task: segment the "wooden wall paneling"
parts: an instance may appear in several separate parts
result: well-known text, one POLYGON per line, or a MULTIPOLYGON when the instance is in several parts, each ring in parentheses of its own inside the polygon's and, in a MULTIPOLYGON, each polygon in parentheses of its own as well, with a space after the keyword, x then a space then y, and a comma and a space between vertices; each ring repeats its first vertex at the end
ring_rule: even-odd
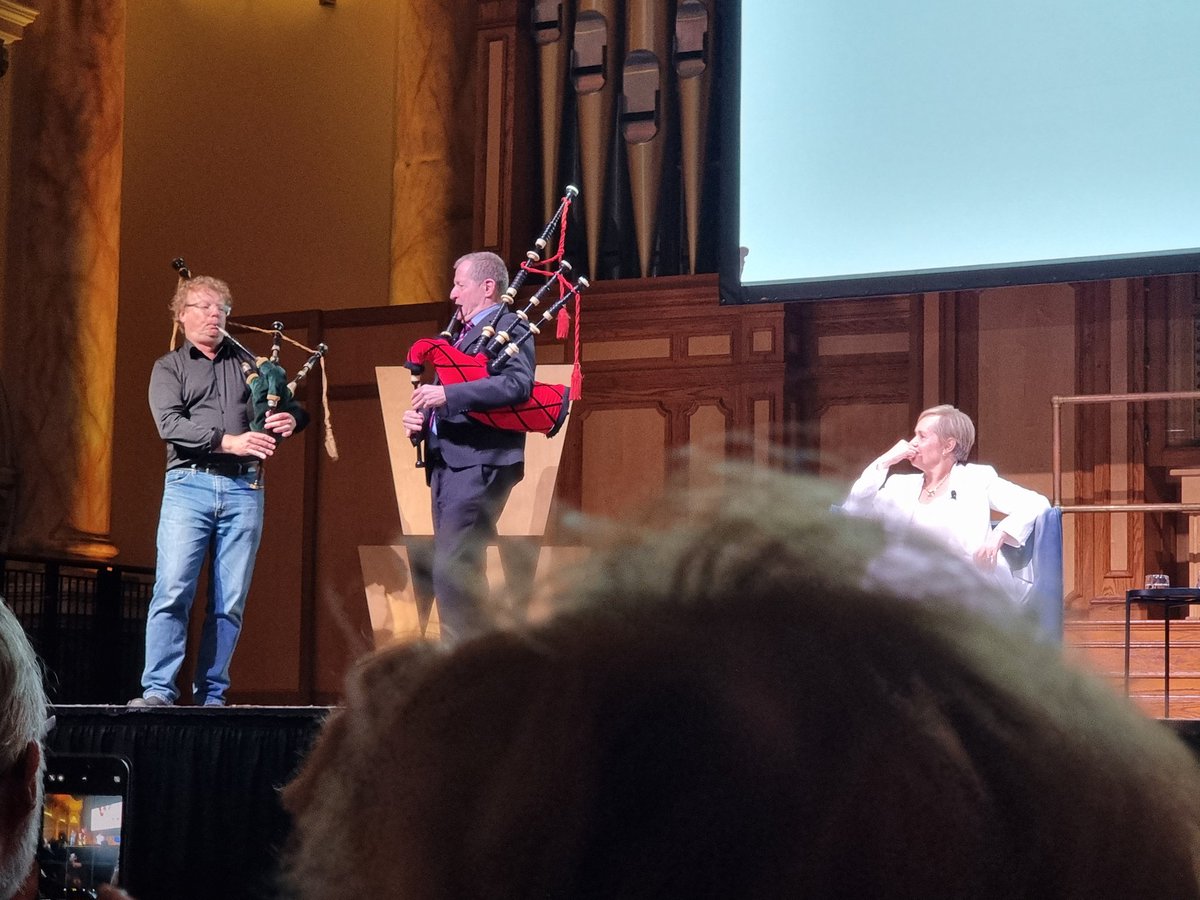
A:
MULTIPOLYGON (((888 403, 911 398, 911 371, 914 365, 911 343, 913 298, 906 297, 830 302, 815 305, 811 325, 817 337, 814 375, 817 381, 817 408, 812 411, 818 415, 832 404, 859 403, 888 403)), ((913 411, 913 417, 920 408, 918 394, 913 411)))
MULTIPOLYGON (((316 516, 320 485, 321 458, 336 452, 336 433, 332 432, 331 420, 326 422, 324 399, 327 386, 323 368, 317 364, 310 371, 303 385, 297 385, 296 393, 303 396, 306 408, 310 411, 312 435, 304 441, 304 485, 301 530, 301 553, 299 603, 299 642, 301 647, 315 651, 316 621, 314 612, 317 559, 314 551, 317 528, 316 516)), ((301 696, 310 703, 315 691, 316 652, 301 652, 298 689, 301 696)), ((315 349, 323 342, 324 330, 322 311, 316 311, 308 316, 305 345, 315 349)))
POLYGON ((812 323, 813 304, 789 303, 784 308, 782 337, 784 359, 782 443, 801 454, 815 458, 819 457, 820 438, 814 425, 818 404, 816 395, 817 383, 814 377, 817 341, 812 323))
MULTIPOLYGON (((311 628, 300 651, 309 669, 307 690, 296 702, 334 702, 340 696, 344 674, 351 661, 370 646, 371 632, 358 555, 359 545, 376 546, 397 544, 400 531, 374 366, 401 364, 415 339, 436 335, 447 321, 449 304, 437 303, 332 311, 324 314, 322 339, 330 346, 328 364, 330 405, 339 458, 332 461, 318 445, 313 468, 307 473, 314 496, 312 518, 314 559, 311 596, 303 598, 311 628)), ((313 384, 305 403, 315 420, 309 429, 315 441, 320 432, 320 401, 313 384)))
POLYGON ((784 425, 784 386, 780 380, 772 382, 747 384, 743 386, 739 396, 737 421, 743 423, 731 436, 731 453, 742 459, 748 458, 761 465, 778 463, 780 454, 789 452, 784 425))
MULTIPOLYGON (((975 291, 961 291, 939 294, 941 333, 940 391, 941 396, 938 402, 952 404, 978 421, 979 413, 979 293, 975 291)), ((976 455, 977 449, 972 452, 972 459, 976 455)))
MULTIPOLYGON (((1194 385, 1186 373, 1167 371, 1172 362, 1166 349, 1172 337, 1178 340, 1177 329, 1195 325, 1174 318, 1171 307, 1186 308, 1193 305, 1198 285, 1194 274, 1144 279, 1140 285, 1139 301, 1145 324, 1139 350, 1148 391, 1192 389, 1194 385)), ((1182 499, 1179 479, 1170 475, 1171 469, 1192 469, 1200 467, 1200 446, 1168 445, 1168 430, 1171 426, 1166 402, 1145 405, 1141 433, 1145 443, 1144 490, 1146 502, 1177 502, 1182 499)), ((1170 574, 1173 585, 1190 582, 1187 546, 1180 543, 1188 530, 1188 518, 1183 514, 1146 515, 1144 571, 1161 571, 1170 574)))
MULTIPOLYGON (((1156 391, 1195 389, 1199 386, 1184 373, 1168 373, 1169 360, 1165 351, 1175 329, 1195 327, 1195 322, 1172 321, 1169 309, 1173 298, 1178 306, 1196 306, 1195 298, 1200 289, 1200 276, 1182 275, 1144 279, 1141 283, 1141 304, 1146 322, 1141 354, 1144 366, 1147 390, 1156 391)), ((1152 468, 1200 468, 1200 446, 1168 446, 1167 439, 1168 422, 1165 404, 1157 403, 1148 405, 1146 415, 1147 464, 1152 468)))
MULTIPOLYGON (((1165 435, 1165 403, 1132 403, 1117 405, 1108 415, 1115 426, 1119 424, 1123 439, 1119 446, 1110 440, 1113 461, 1126 460, 1119 483, 1110 484, 1110 496, 1132 502, 1179 502, 1179 485, 1168 475, 1169 461, 1155 458, 1152 438, 1156 426, 1165 435)), ((1141 392, 1165 389, 1156 385, 1155 360, 1165 324, 1153 310, 1169 288, 1173 279, 1156 278, 1106 283, 1110 292, 1123 291, 1121 296, 1114 295, 1114 318, 1119 314, 1124 330, 1124 357, 1121 371, 1117 372, 1118 360, 1109 366, 1122 380, 1110 388, 1115 392, 1141 392)), ((1122 558, 1109 558, 1100 592, 1104 596, 1121 596, 1126 589, 1142 586, 1145 571, 1165 571, 1174 579, 1187 570, 1175 557, 1180 517, 1172 514, 1141 514, 1127 514, 1120 530, 1111 525, 1105 545, 1097 545, 1097 552, 1116 539, 1124 539, 1122 558)), ((1087 516, 1109 521, 1109 516, 1087 516)))
MULTIPOLYGON (((1110 372, 1109 285, 1105 282, 1091 282, 1075 285, 1077 335, 1076 348, 1077 390, 1082 395, 1109 393, 1111 387, 1110 372)), ((1075 496, 1080 504, 1109 502, 1108 462, 1111 457, 1107 407, 1100 405, 1083 405, 1074 408, 1077 425, 1075 459, 1075 496)), ((1107 582, 1109 528, 1108 517, 1101 514, 1082 514, 1077 516, 1075 545, 1077 587, 1085 597, 1115 596, 1114 588, 1107 582)))
MULTIPOLYGON (((588 411, 584 401, 573 397, 569 414, 574 421, 568 430, 557 480, 555 496, 551 506, 550 517, 547 527, 547 543, 560 546, 569 542, 569 537, 558 527, 563 510, 580 510, 582 506, 582 469, 584 420, 588 411)), ((590 391, 591 387, 585 375, 583 387, 585 397, 590 391)))
POLYGON ((797 304, 798 309, 785 315, 787 362, 784 403, 803 465, 827 476, 847 477, 899 438, 910 433, 916 413, 921 409, 922 360, 919 316, 921 297, 909 296, 797 304))
MULTIPOLYGON (((737 418, 733 405, 728 404, 721 399, 715 399, 709 402, 692 404, 685 412, 687 435, 684 445, 693 456, 692 462, 712 460, 718 464, 727 458, 727 445, 733 435, 737 418)), ((745 421, 751 421, 746 416, 745 421)))
POLYGON ((315 543, 318 558, 312 614, 315 629, 310 652, 313 662, 313 702, 327 702, 337 698, 348 663, 370 647, 371 629, 362 580, 359 546, 389 546, 402 543, 400 522, 391 481, 390 462, 378 395, 364 392, 358 396, 343 395, 336 401, 335 414, 341 458, 336 462, 321 460, 319 506, 321 511, 315 543))
MULTIPOLYGON (((1152 391, 1167 391, 1169 384, 1166 361, 1161 349, 1168 346, 1168 317, 1169 295, 1172 289, 1172 280, 1166 276, 1140 280, 1140 293, 1144 326, 1144 345, 1141 349, 1146 389, 1152 391)), ((1165 404, 1149 404, 1145 410, 1147 433, 1147 466, 1164 468, 1177 462, 1166 443, 1167 417, 1165 404)))
POLYGON ((583 436, 580 466, 583 476, 580 508, 585 514, 606 517, 617 517, 661 494, 667 475, 671 412, 666 406, 655 403, 638 406, 624 404, 586 410, 575 424, 583 436))
MULTIPOLYGON (((1148 356, 1147 279, 1128 281, 1125 301, 1127 328, 1127 390, 1135 393, 1151 391, 1151 376, 1148 356)), ((1155 489, 1147 484, 1147 474, 1149 462, 1149 418, 1156 404, 1132 403, 1128 405, 1128 449, 1129 469, 1128 498, 1131 502, 1148 501, 1155 489)), ((1127 589, 1144 585, 1146 553, 1147 522, 1145 515, 1129 514, 1128 519, 1129 544, 1127 589)))
POLYGON ((956 404, 958 379, 956 368, 958 333, 958 308, 956 302, 957 294, 953 292, 943 292, 938 294, 937 300, 939 312, 937 322, 939 330, 936 350, 938 355, 935 382, 937 386, 936 397, 930 405, 944 402, 956 404))
POLYGON ((908 391, 913 409, 914 421, 920 410, 926 408, 924 397, 926 374, 927 349, 925 345, 926 333, 925 313, 926 307, 923 295, 916 294, 908 296, 909 306, 909 336, 908 391))
MULTIPOLYGON (((1113 503, 1125 503, 1142 496, 1144 483, 1135 461, 1141 440, 1134 426, 1134 415, 1144 405, 1137 403, 1111 404, 1106 410, 1106 424, 1109 431, 1110 455, 1108 469, 1108 493, 1113 503)), ((1124 280, 1109 281, 1108 301, 1110 358, 1109 367, 1110 390, 1114 393, 1129 393, 1134 387, 1131 371, 1140 368, 1140 357, 1132 343, 1130 284, 1124 280)), ((1133 568, 1144 558, 1144 546, 1141 537, 1144 516, 1117 513, 1105 516, 1108 526, 1108 553, 1106 579, 1112 586, 1114 596, 1123 596, 1124 592, 1135 585, 1133 568)))
POLYGON ((473 241, 476 249, 492 250, 509 262, 522 259, 541 229, 537 222, 540 161, 537 138, 536 101, 537 96, 536 53, 532 33, 532 0, 480 0, 476 48, 476 143, 474 188, 475 202, 473 241))
POLYGON ((778 423, 756 421, 754 415, 781 413, 783 365, 783 307, 776 305, 749 308, 720 306, 713 276, 679 276, 624 282, 599 282, 586 293, 583 317, 583 398, 572 407, 584 437, 578 447, 567 446, 560 478, 560 502, 576 501, 585 513, 621 513, 634 498, 630 495, 611 493, 611 458, 625 458, 628 450, 611 444, 632 442, 645 457, 634 477, 638 493, 661 490, 665 477, 686 459, 679 452, 695 443, 720 443, 713 451, 724 456, 732 446, 755 442, 754 434, 772 433, 778 423))
MULTIPOLYGON (((1107 363, 1107 341, 1099 340, 1095 318, 1095 288, 1086 284, 1075 286, 1076 354, 1077 392, 1082 395, 1108 391, 1107 368, 1098 369, 1094 364, 1099 353, 1107 363)), ((1108 458, 1106 433, 1099 433, 1099 408, 1091 406, 1078 406, 1069 412, 1076 419, 1075 474, 1075 500, 1080 504, 1102 502, 1100 481, 1097 471, 1099 460, 1108 458)), ((1099 597, 1102 584, 1101 564, 1106 554, 1101 538, 1108 534, 1100 515, 1082 514, 1077 517, 1076 531, 1075 562, 1078 588, 1084 597, 1099 597)))
MULTIPOLYGON (((1141 586, 1144 573, 1150 567, 1176 575, 1175 547, 1178 517, 1174 515, 1142 514, 1087 515, 1101 523, 1095 534, 1097 567, 1101 579, 1096 596, 1122 597, 1129 588, 1141 586)), ((1155 407, 1162 409, 1164 405, 1132 402, 1098 408, 1095 422, 1106 430, 1107 459, 1096 475, 1105 479, 1102 489, 1107 502, 1154 502, 1179 501, 1178 484, 1172 483, 1165 468, 1155 471, 1146 466, 1146 417, 1155 407)), ((1107 390, 1116 393, 1144 391, 1148 375, 1145 364, 1146 325, 1143 284, 1121 280, 1094 284, 1084 300, 1098 313, 1108 300, 1108 345, 1112 348, 1107 361, 1107 390)), ((1087 425, 1081 428, 1081 441, 1093 436, 1087 425)))
MULTIPOLYGON (((739 397, 736 420, 741 425, 730 437, 740 456, 751 456, 756 463, 767 464, 778 455, 779 449, 787 446, 784 403, 784 382, 780 376, 746 383, 739 397)), ((742 356, 749 364, 776 371, 781 367, 785 348, 784 318, 778 309, 755 309, 745 311, 740 322, 743 343, 742 356)))
POLYGON ((908 389, 911 360, 909 352, 902 352, 846 354, 822 361, 817 393, 819 409, 822 413, 832 405, 889 403, 902 401, 910 406, 909 425, 916 419, 910 404, 908 389))

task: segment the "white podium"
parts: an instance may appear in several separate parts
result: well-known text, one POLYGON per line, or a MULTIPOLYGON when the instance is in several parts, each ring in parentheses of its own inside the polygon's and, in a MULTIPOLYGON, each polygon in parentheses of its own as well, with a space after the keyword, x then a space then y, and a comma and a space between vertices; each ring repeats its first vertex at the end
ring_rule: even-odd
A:
MULTIPOLYGON (((435 597, 429 609, 422 608, 422 581, 427 581, 428 561, 432 546, 432 513, 425 471, 416 467, 415 450, 404 431, 400 417, 409 406, 413 388, 409 371, 400 366, 375 368, 403 537, 401 545, 358 547, 376 649, 393 642, 440 638, 435 597)), ((524 478, 513 490, 497 525, 499 535, 539 538, 535 574, 557 550, 542 546, 566 433, 570 417, 552 439, 536 433, 527 436, 524 478)), ((508 579, 498 545, 487 547, 487 578, 493 597, 505 589, 508 579)), ((534 378, 552 384, 570 383, 571 365, 538 365, 534 378)))

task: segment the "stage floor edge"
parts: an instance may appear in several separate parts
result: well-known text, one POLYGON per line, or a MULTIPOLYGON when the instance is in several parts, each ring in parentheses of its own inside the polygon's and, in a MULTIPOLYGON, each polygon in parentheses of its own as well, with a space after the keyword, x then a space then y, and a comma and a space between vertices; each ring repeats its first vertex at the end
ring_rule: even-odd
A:
POLYGON ((327 716, 336 708, 320 706, 134 707, 102 705, 54 705, 55 722, 45 741, 49 753, 123 755, 131 769, 129 797, 124 813, 127 838, 122 883, 137 900, 177 900, 223 898, 265 900, 283 895, 277 885, 280 854, 287 840, 291 822, 280 801, 280 789, 294 777, 327 716))

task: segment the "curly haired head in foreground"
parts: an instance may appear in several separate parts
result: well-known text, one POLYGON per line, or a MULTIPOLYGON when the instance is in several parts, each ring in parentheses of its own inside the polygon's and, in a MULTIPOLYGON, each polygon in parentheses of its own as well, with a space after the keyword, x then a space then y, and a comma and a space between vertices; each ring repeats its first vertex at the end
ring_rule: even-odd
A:
POLYGON ((1200 896, 1200 779, 1192 755, 1167 729, 1137 714, 1104 686, 1064 665, 1055 649, 989 612, 991 598, 973 571, 915 536, 831 512, 825 486, 790 476, 730 470, 719 488, 679 492, 638 522, 609 527, 585 561, 555 587, 555 612, 537 623, 498 629, 449 650, 427 644, 390 647, 363 660, 349 680, 345 708, 332 718, 285 800, 297 817, 285 876, 300 898, 636 897, 974 898, 1200 896))

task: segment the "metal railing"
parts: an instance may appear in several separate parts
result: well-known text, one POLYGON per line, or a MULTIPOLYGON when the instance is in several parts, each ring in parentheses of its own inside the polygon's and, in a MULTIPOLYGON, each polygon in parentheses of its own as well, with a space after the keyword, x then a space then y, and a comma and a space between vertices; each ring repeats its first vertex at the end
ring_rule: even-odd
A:
POLYGON ((46 667, 45 687, 52 703, 122 703, 140 693, 140 678, 144 657, 145 618, 153 586, 153 568, 118 566, 96 561, 7 554, 0 556, 0 594, 21 622, 46 667))
POLYGON ((1200 512, 1200 503, 1146 503, 1062 505, 1062 432, 1061 421, 1062 407, 1070 405, 1107 404, 1122 402, 1144 402, 1178 400, 1200 400, 1200 391, 1168 391, 1159 392, 1064 396, 1055 396, 1051 398, 1053 412, 1052 451, 1052 505, 1060 508, 1063 513, 1147 512, 1200 512))

